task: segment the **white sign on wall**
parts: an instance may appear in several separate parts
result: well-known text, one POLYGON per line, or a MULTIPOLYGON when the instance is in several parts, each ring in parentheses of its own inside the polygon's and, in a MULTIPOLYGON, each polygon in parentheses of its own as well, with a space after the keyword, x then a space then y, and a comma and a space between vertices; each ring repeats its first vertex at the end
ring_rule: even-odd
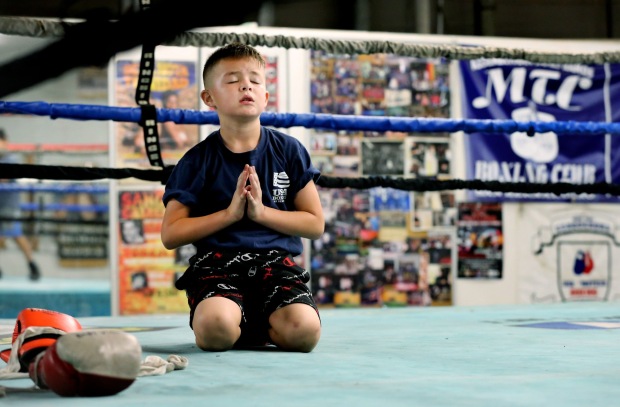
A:
POLYGON ((518 288, 519 303, 588 301, 620 301, 620 269, 613 266, 615 261, 620 261, 620 207, 612 205, 598 204, 548 204, 524 204, 518 212, 519 241, 524 243, 519 245, 518 288))

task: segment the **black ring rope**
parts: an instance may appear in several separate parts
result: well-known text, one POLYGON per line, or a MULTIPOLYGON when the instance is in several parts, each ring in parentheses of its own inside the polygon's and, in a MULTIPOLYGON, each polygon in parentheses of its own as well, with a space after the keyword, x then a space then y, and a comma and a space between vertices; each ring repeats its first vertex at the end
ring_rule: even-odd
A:
POLYGON ((29 178, 45 180, 64 180, 87 181, 106 179, 121 179, 134 178, 145 181, 166 182, 174 166, 167 166, 162 169, 113 168, 64 166, 50 165, 22 164, 0 163, 0 172, 3 178, 12 179, 25 178, 29 178))
MULTIPOLYGON (((412 179, 399 177, 375 176, 356 178, 321 176, 317 182, 318 186, 326 188, 339 188, 368 189, 378 187, 399 189, 409 191, 477 190, 483 190, 499 192, 510 192, 534 194, 536 193, 560 195, 573 193, 582 194, 606 194, 620 197, 620 186, 615 184, 603 183, 582 184, 558 183, 539 184, 473 180, 462 180, 412 179)), ((174 166, 169 165, 160 170, 150 169, 116 168, 93 168, 62 166, 23 164, 0 164, 0 172, 7 178, 26 178, 56 180, 77 180, 82 181, 106 179, 117 179, 134 178, 146 181, 158 181, 165 184, 174 166)))
MULTIPOLYGON (((455 38, 448 38, 451 44, 432 42, 423 44, 419 38, 413 43, 386 41, 342 40, 275 35, 264 35, 252 33, 205 32, 185 31, 177 34, 171 39, 160 44, 168 46, 216 47, 235 41, 251 44, 255 46, 276 47, 287 49, 309 49, 341 54, 369 54, 382 53, 425 58, 444 58, 458 60, 492 58, 519 60, 524 60, 535 63, 579 64, 599 64, 620 62, 620 51, 584 52, 548 52, 522 48, 496 47, 472 44, 454 44, 455 38)), ((58 22, 33 18, 18 18, 0 17, 0 33, 42 38, 63 38, 66 34, 66 29, 77 23, 58 22)), ((571 40, 573 45, 580 40, 571 40)))

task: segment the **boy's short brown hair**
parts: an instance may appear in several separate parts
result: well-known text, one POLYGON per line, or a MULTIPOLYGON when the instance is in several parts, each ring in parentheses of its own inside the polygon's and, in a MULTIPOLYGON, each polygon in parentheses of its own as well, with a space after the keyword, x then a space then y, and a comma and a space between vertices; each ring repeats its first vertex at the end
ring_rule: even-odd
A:
POLYGON ((224 59, 232 59, 251 58, 257 61, 261 67, 265 68, 265 61, 261 54, 253 47, 249 45, 237 42, 234 42, 221 47, 211 54, 205 63, 202 74, 203 80, 206 87, 206 79, 208 74, 218 62, 224 59))

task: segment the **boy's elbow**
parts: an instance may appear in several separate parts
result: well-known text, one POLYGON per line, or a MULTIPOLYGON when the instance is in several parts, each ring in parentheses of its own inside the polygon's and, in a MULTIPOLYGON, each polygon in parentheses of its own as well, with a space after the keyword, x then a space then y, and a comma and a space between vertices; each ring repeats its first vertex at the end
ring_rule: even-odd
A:
POLYGON ((163 233, 161 235, 161 241, 164 247, 168 250, 172 250, 176 248, 177 247, 174 243, 170 238, 170 237, 163 233))
POLYGON ((161 240, 163 245, 167 250, 171 250, 173 249, 172 245, 168 241, 163 238, 161 240))
POLYGON ((324 222, 320 227, 315 230, 309 238, 312 240, 316 240, 320 238, 323 235, 325 228, 324 222))
POLYGON ((320 239, 323 233, 319 233, 321 234, 318 234, 310 236, 309 237, 310 240, 316 240, 320 239))

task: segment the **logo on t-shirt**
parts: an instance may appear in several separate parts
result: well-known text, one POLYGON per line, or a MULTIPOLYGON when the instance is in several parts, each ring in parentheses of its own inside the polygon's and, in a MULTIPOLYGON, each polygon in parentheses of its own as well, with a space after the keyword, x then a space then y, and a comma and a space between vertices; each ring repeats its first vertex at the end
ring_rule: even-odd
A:
POLYGON ((275 187, 272 192, 273 200, 276 203, 281 203, 285 202, 287 196, 288 188, 290 185, 290 180, 286 172, 274 172, 273 181, 273 186, 275 187))

